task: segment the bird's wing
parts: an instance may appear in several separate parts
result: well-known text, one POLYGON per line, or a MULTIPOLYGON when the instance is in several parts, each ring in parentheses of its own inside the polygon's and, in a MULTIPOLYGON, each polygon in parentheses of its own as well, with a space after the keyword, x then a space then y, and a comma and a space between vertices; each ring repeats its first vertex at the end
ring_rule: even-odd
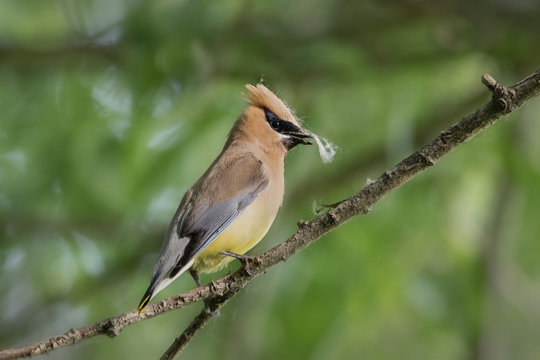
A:
POLYGON ((201 252, 209 245, 241 214, 268 185, 268 179, 265 175, 260 161, 249 154, 240 158, 227 160, 218 159, 201 179, 193 187, 185 196, 171 224, 154 271, 153 281, 167 277, 173 279, 201 252))

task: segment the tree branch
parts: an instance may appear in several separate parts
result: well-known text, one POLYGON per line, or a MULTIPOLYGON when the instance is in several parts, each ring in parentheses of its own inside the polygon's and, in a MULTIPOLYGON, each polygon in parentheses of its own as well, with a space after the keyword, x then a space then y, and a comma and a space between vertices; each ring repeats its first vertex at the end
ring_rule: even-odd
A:
MULTIPOLYGON (((387 158, 387 148, 379 146, 369 150, 369 155, 360 159, 350 159, 346 162, 341 164, 339 171, 323 173, 315 177, 312 176, 301 182, 293 189, 289 188, 289 195, 285 201, 285 206, 289 203, 295 203, 314 193, 322 192, 328 184, 332 184, 333 187, 338 188, 344 185, 349 187, 353 180, 371 168, 379 167, 384 163, 387 158)), ((479 88, 476 92, 463 101, 458 103, 447 100, 442 104, 436 104, 432 105, 432 109, 437 109, 437 117, 434 118, 432 114, 428 112, 422 115, 423 119, 417 119, 419 127, 415 128, 415 133, 413 139, 414 148, 420 147, 424 143, 432 138, 441 128, 462 115, 467 110, 475 108, 485 100, 485 89, 479 88)))
MULTIPOLYGON (((379 176, 375 181, 371 182, 355 195, 338 203, 334 208, 308 221, 298 221, 299 229, 290 238, 258 256, 249 258, 249 272, 242 268, 236 272, 204 286, 150 305, 142 315, 138 316, 134 310, 78 329, 73 329, 62 335, 48 339, 32 345, 0 351, 0 359, 14 359, 41 354, 102 334, 112 337, 117 336, 123 328, 132 324, 178 308, 182 308, 194 302, 206 299, 211 311, 216 312, 231 298, 255 277, 277 263, 288 258, 354 216, 367 214, 375 203, 391 191, 397 188, 423 170, 433 165, 442 157, 461 144, 465 142, 499 118, 515 110, 526 101, 540 93, 540 69, 536 72, 513 86, 506 88, 499 84, 487 73, 482 77, 482 81, 492 93, 492 99, 474 112, 440 133, 440 135, 419 150, 379 176)), ((212 313, 203 311, 194 320, 184 332, 175 340, 161 359, 170 359, 180 352, 193 337, 210 319, 212 313)))

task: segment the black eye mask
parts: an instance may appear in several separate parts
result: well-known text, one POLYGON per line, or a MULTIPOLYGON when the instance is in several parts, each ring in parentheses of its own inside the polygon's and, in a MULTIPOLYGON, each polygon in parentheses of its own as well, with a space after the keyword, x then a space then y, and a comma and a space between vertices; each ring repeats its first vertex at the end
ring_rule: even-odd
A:
POLYGON ((289 120, 282 119, 270 110, 268 108, 264 108, 266 119, 270 127, 275 131, 281 134, 286 135, 294 134, 302 131, 303 130, 289 120))

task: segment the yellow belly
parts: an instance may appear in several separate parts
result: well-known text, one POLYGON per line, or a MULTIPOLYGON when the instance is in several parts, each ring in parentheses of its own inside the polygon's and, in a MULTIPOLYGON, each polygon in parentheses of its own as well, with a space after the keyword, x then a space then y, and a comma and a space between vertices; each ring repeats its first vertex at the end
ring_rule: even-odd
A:
POLYGON ((227 251, 238 254, 243 254, 252 248, 262 239, 269 229, 276 216, 279 206, 274 205, 275 201, 266 201, 268 196, 259 196, 234 222, 203 251, 197 256, 192 267, 198 272, 207 273, 217 271, 234 259, 232 257, 220 254, 220 252, 227 251))

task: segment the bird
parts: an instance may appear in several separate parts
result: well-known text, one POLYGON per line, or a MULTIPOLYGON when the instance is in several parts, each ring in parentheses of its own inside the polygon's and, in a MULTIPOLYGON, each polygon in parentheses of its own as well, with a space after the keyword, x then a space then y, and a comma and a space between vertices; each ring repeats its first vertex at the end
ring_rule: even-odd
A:
POLYGON ((316 136, 302 127, 290 108, 267 87, 260 83, 255 85, 246 84, 248 106, 234 123, 227 137, 222 151, 200 178, 184 195, 171 221, 164 238, 158 258, 153 270, 150 283, 138 306, 138 315, 142 313, 152 298, 182 274, 188 270, 200 288, 199 274, 218 271, 235 258, 241 258, 265 236, 274 220, 284 197, 284 159, 288 151, 300 144, 311 145, 309 139, 316 136))

